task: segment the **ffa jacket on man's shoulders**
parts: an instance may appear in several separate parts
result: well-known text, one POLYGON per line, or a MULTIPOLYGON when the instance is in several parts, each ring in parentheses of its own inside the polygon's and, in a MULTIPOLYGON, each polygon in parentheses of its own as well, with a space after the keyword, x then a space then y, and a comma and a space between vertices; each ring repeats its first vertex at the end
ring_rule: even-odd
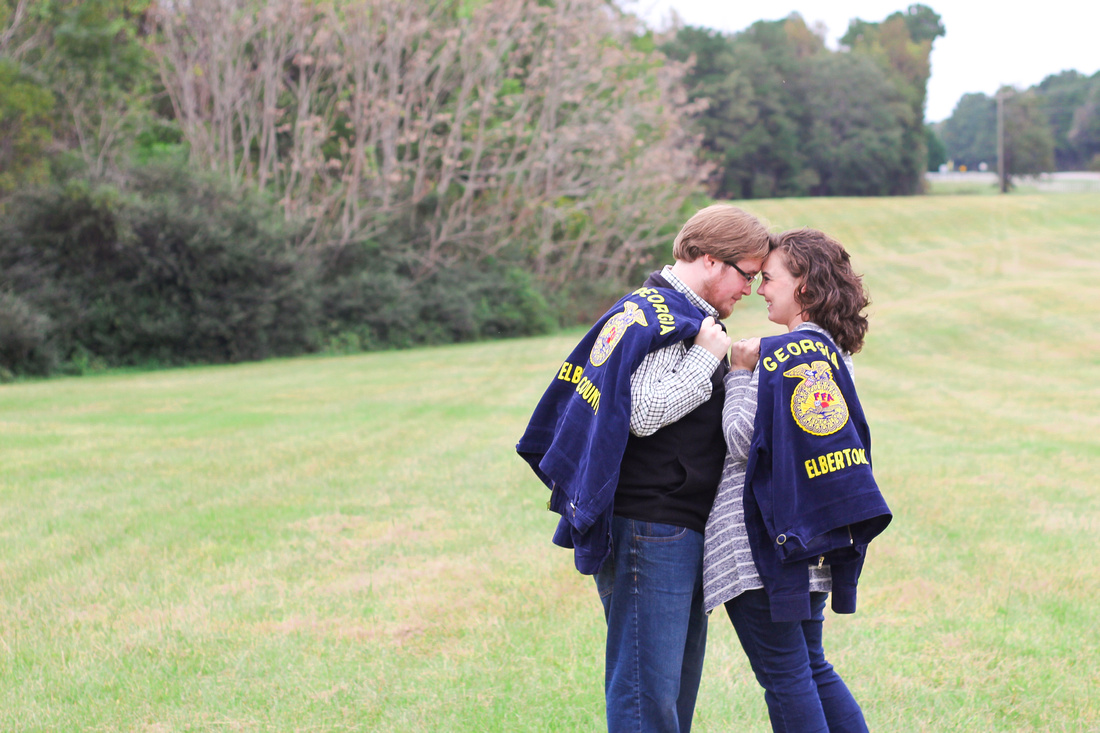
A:
POLYGON ((584 574, 595 574, 610 553, 610 523, 622 458, 629 434, 631 407, 631 376, 648 353, 696 335, 705 314, 675 289, 643 287, 625 296, 600 318, 568 356, 540 400, 516 449, 551 491, 549 509, 563 515, 552 541, 562 547, 573 548, 576 567, 584 574))
POLYGON ((855 611, 856 587, 868 543, 887 527, 892 517, 872 474, 870 433, 851 378, 833 341, 821 331, 797 330, 785 335, 761 339, 760 351, 758 407, 749 454, 744 497, 746 526, 757 567, 769 597, 774 621, 804 620, 810 616, 808 563, 830 564, 832 576, 832 608, 840 614, 855 611))

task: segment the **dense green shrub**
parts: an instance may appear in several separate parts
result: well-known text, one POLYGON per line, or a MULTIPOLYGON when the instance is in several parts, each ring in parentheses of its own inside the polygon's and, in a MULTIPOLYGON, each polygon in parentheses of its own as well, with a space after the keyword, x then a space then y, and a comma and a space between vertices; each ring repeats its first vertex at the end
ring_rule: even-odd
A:
POLYGON ((13 374, 16 370, 36 374, 47 374, 56 366, 57 358, 49 338, 51 329, 51 318, 37 311, 19 296, 4 290, 0 290, 0 382, 13 374))
POLYGON ((413 275, 413 263, 398 251, 384 251, 376 242, 350 244, 328 253, 321 268, 322 320, 329 345, 335 350, 346 350, 412 346, 538 334, 551 331, 558 323, 530 274, 517 267, 493 261, 457 264, 420 280, 413 275))
MULTIPOLYGON (((152 167, 134 171, 127 192, 78 181, 22 196, 11 204, 11 219, 0 234, 0 284, 26 305, 24 311, 47 318, 38 322, 39 340, 50 345, 53 361, 69 362, 89 356, 110 365, 224 362, 300 353, 316 347, 317 298, 311 264, 293 248, 293 237, 275 211, 252 197, 233 195, 213 182, 194 178, 181 169, 152 167)), ((42 372, 42 357, 32 364, 27 349, 11 349, 9 369, 42 372)))
MULTIPOLYGON (((557 310, 549 307, 534 278, 517 264, 493 260, 459 263, 420 277, 409 254, 400 246, 383 249, 375 241, 321 249, 302 247, 297 229, 284 223, 282 212, 254 195, 235 194, 212 180, 197 177, 178 165, 151 165, 128 171, 126 189, 93 184, 82 178, 23 194, 7 203, 11 214, 0 227, 0 368, 7 374, 47 374, 59 369, 78 374, 95 367, 233 362, 318 351, 349 352, 545 333, 558 325, 557 310)), ((402 232, 395 227, 379 240, 397 242, 402 232)))

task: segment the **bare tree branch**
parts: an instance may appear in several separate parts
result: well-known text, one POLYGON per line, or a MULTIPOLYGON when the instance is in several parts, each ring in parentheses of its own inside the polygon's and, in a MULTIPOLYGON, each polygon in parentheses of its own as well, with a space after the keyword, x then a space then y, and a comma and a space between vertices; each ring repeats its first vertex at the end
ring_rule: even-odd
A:
POLYGON ((630 28, 600 0, 561 0, 548 7, 533 0, 490 0, 463 18, 449 4, 420 0, 268 0, 189 0, 187 7, 161 6, 156 18, 160 32, 153 43, 165 87, 195 160, 237 182, 276 191, 288 216, 312 219, 315 242, 341 243, 399 229, 406 241, 395 244, 414 255, 420 278, 456 262, 518 252, 547 281, 620 276, 662 241, 661 226, 675 219, 684 197, 697 186, 696 142, 683 131, 679 119, 687 104, 678 86, 684 70, 656 54, 634 50, 630 28))

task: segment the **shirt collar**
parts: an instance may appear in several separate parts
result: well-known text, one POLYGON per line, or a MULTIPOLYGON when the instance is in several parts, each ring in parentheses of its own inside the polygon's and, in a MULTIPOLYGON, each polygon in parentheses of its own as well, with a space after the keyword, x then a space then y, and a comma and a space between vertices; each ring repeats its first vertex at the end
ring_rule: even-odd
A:
POLYGON ((716 309, 697 294, 680 279, 674 275, 670 265, 666 265, 662 270, 661 275, 672 287, 686 296, 690 302, 717 320, 719 315, 716 309))

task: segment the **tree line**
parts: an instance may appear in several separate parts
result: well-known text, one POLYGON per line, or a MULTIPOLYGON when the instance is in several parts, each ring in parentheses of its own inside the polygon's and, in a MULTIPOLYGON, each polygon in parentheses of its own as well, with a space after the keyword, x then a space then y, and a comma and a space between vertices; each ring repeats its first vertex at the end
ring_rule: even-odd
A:
POLYGON ((692 62, 685 78, 689 99, 706 102, 692 124, 702 133, 700 156, 710 166, 707 182, 711 196, 727 199, 786 196, 892 195, 921 193, 927 162, 927 136, 924 109, 933 41, 946 33, 940 17, 928 6, 915 4, 878 22, 853 20, 837 52, 825 48, 823 29, 809 27, 798 14, 780 21, 760 21, 740 33, 724 33, 696 28, 682 28, 660 47, 669 58, 692 62))
MULTIPOLYGON (((1100 170, 1100 71, 1090 77, 1070 70, 1048 76, 1038 84, 1024 90, 1005 87, 997 92, 1002 98, 1006 169, 1013 174, 1031 174, 1053 171, 1100 170)), ((977 170, 983 164, 994 171, 998 168, 997 139, 997 96, 973 93, 962 96, 949 119, 935 126, 935 132, 942 140, 942 150, 937 158, 930 161, 936 165, 950 161, 958 168, 977 170)))
POLYGON ((836 52, 797 15, 730 34, 683 27, 659 35, 606 0, 63 0, 0 0, 0 376, 84 371, 107 366, 213 363, 319 351, 344 352, 537 333, 590 317, 648 268, 667 259, 677 226, 710 197, 918 194, 931 138, 922 118, 932 44, 945 30, 929 7, 915 4, 878 22, 854 21, 836 52))
POLYGON ((669 242, 690 198, 700 196, 694 139, 685 126, 691 107, 681 87, 682 65, 668 61, 632 16, 611 12, 605 0, 15 0, 0 0, 0 188, 5 215, 0 230, 0 368, 9 373, 79 370, 100 365, 218 362, 319 350, 357 350, 542 332, 592 306, 669 242))

